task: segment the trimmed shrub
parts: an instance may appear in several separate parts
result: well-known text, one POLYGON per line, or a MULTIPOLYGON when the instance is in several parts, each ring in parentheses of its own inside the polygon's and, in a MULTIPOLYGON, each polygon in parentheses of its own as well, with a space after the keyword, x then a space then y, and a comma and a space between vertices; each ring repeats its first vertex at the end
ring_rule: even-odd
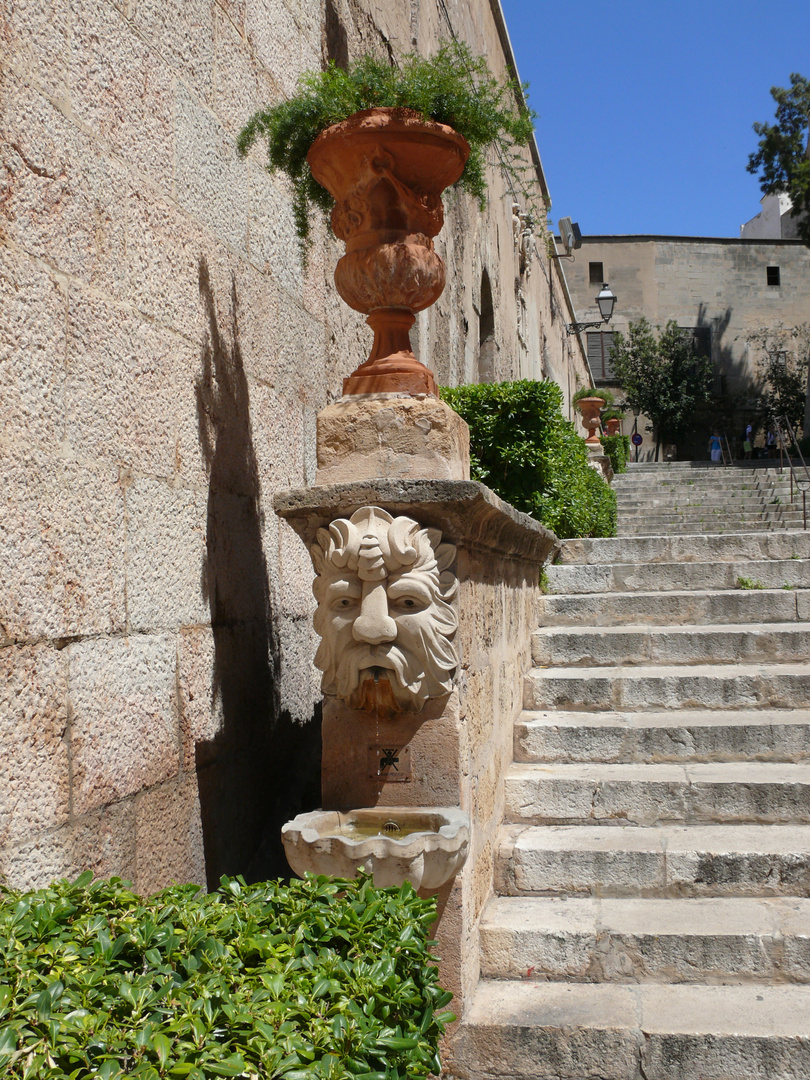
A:
POLYGON ((540 521, 562 538, 615 535, 616 513, 615 494, 598 473, 588 465, 587 447, 573 425, 562 416, 563 395, 555 382, 523 380, 510 383, 484 384, 440 389, 441 397, 463 417, 470 427, 472 477, 493 489, 501 498, 540 521))
POLYGON ((243 879, 225 879, 217 893, 207 894, 190 885, 173 886, 147 900, 136 896, 121 879, 92 881, 89 872, 72 883, 60 881, 43 890, 22 894, 7 889, 0 898, 0 1073, 15 1080, 111 1080, 123 1076, 151 1080, 163 1078, 283 1077, 287 1080, 402 1080, 440 1072, 437 1042, 451 1014, 440 1012, 452 995, 440 989, 426 931, 436 916, 435 901, 420 899, 410 886, 376 891, 367 877, 353 882, 319 878, 245 886, 243 879))
POLYGON ((619 474, 625 472, 627 468, 627 464, 630 459, 630 440, 628 435, 617 434, 612 436, 602 436, 600 440, 606 454, 610 459, 614 474, 619 474))

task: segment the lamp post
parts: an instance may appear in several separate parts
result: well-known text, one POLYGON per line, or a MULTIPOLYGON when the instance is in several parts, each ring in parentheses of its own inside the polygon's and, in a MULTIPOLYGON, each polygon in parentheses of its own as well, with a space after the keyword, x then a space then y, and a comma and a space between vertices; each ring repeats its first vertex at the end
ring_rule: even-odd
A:
POLYGON ((585 330, 597 328, 607 323, 611 320, 617 297, 611 292, 608 284, 604 283, 600 292, 596 298, 596 303, 599 309, 601 317, 601 321, 581 322, 575 322, 567 325, 567 335, 577 334, 585 330))

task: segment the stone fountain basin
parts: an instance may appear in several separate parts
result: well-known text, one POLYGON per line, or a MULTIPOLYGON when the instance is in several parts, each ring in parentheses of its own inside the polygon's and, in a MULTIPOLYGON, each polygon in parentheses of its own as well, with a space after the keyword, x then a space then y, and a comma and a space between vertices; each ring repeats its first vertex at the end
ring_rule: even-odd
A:
POLYGON ((458 808, 412 807, 392 807, 388 806, 347 811, 316 811, 299 815, 282 827, 282 838, 288 862, 297 875, 302 876, 307 872, 335 877, 354 878, 361 869, 373 875, 375 885, 379 888, 402 885, 406 880, 416 889, 434 891, 456 874, 465 862, 469 847, 470 821, 467 813, 458 808))

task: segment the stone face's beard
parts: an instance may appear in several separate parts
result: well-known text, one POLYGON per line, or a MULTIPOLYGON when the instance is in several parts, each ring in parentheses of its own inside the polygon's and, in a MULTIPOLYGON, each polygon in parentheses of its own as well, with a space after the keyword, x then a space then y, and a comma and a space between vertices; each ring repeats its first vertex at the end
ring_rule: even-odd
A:
POLYGON ((402 650, 392 643, 374 647, 363 643, 353 643, 342 651, 332 672, 325 672, 324 684, 329 673, 333 676, 332 687, 322 686, 325 692, 334 692, 354 708, 365 709, 360 702, 368 700, 390 712, 421 709, 430 694, 423 665, 420 659, 402 650))
POLYGON ((361 682, 350 696, 347 702, 351 708, 373 714, 384 714, 388 715, 400 712, 408 708, 407 704, 399 700, 395 694, 394 688, 388 677, 389 672, 376 669, 377 678, 366 678, 361 682))

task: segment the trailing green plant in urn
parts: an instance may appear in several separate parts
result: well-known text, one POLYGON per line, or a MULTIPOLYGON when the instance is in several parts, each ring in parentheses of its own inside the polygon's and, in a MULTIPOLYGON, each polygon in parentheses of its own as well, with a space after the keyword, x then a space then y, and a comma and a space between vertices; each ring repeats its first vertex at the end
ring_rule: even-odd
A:
POLYGON ((526 202, 526 208, 538 220, 544 220, 546 210, 523 177, 528 167, 520 152, 532 138, 534 113, 526 104, 527 85, 494 77, 484 57, 476 57, 463 42, 443 43, 435 55, 428 58, 412 53, 405 56, 399 67, 367 55, 344 70, 331 62, 324 71, 303 73, 294 97, 256 112, 241 130, 236 144, 243 157, 257 140, 267 141, 269 172, 283 171, 293 183, 295 225, 302 242, 308 238, 310 206, 329 214, 334 201, 331 195, 313 178, 306 155, 319 133, 363 110, 378 107, 411 109, 422 118, 450 126, 467 140, 471 151, 458 185, 477 199, 482 210, 485 204, 487 154, 492 152, 526 202))

